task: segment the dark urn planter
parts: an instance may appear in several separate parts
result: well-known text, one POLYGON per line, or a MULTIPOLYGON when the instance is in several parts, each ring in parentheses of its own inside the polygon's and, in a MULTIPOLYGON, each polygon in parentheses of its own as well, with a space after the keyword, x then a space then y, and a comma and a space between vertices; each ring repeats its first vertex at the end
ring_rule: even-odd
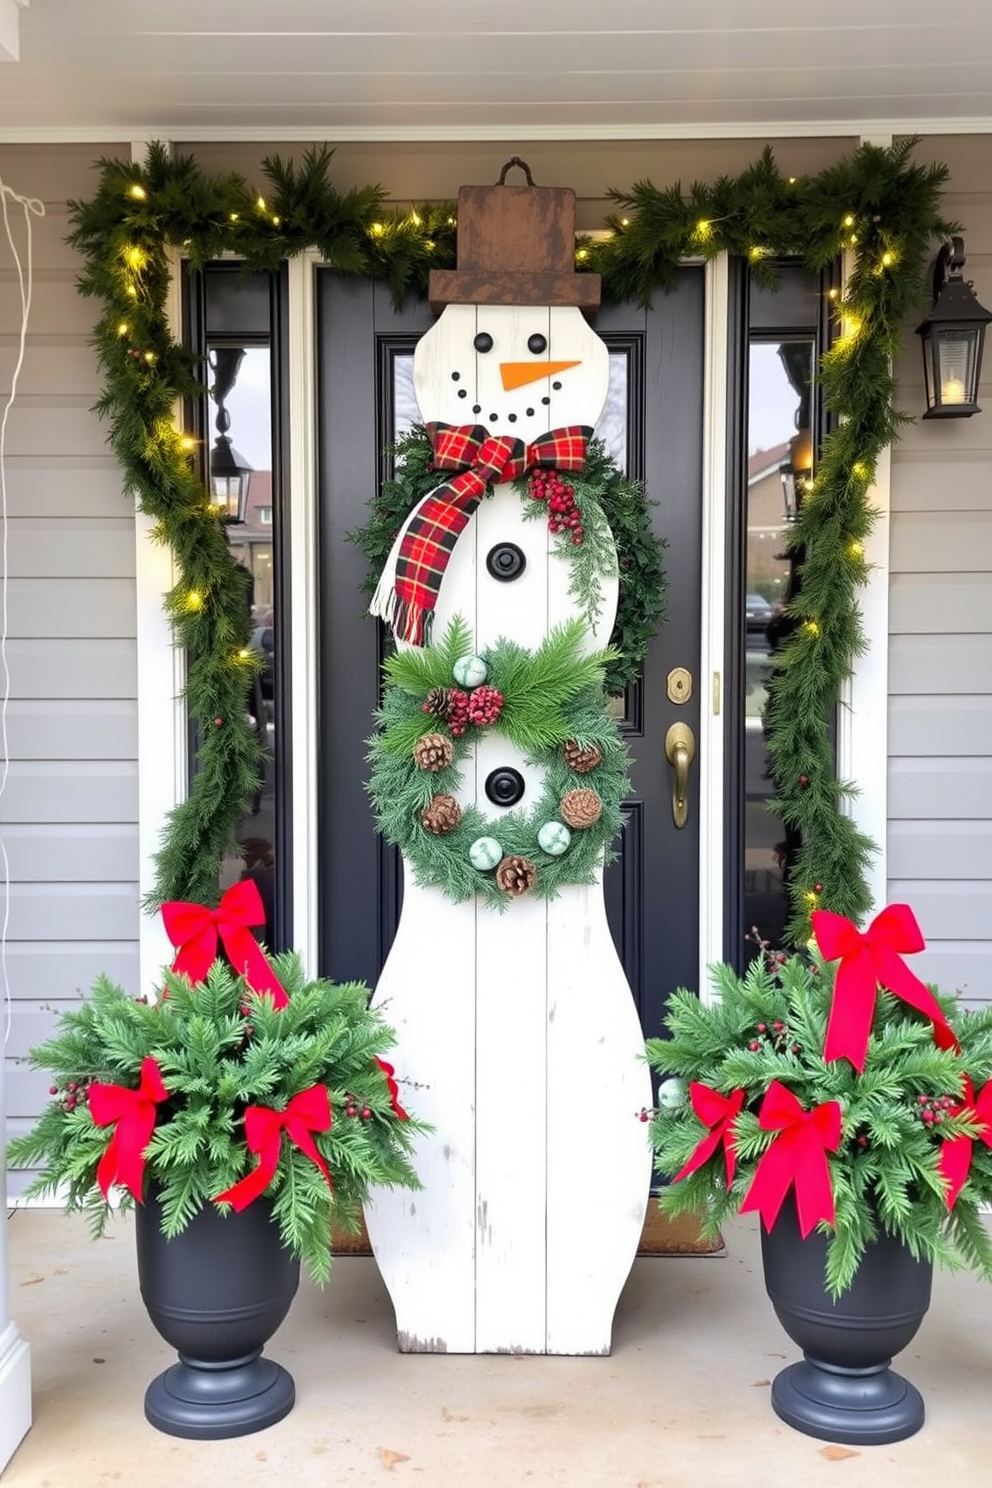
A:
POLYGON ((223 1217, 212 1208, 201 1211, 181 1234, 169 1240, 161 1234, 159 1201, 152 1195, 135 1210, 138 1272, 142 1298, 155 1328, 178 1352, 180 1360, 151 1382, 145 1396, 145 1418, 161 1432, 188 1439, 211 1440, 243 1436, 274 1424, 290 1413, 296 1399, 292 1376, 278 1364, 262 1357, 263 1347, 284 1320, 299 1285, 299 1262, 283 1246, 268 1203, 260 1198, 241 1212, 223 1217))
POLYGON ((924 1402, 917 1388, 889 1367, 892 1357, 911 1343, 930 1304, 932 1263, 915 1260, 903 1244, 884 1233, 868 1248, 850 1289, 834 1302, 824 1283, 826 1238, 814 1231, 804 1240, 800 1234, 794 1201, 789 1195, 771 1232, 760 1226, 766 1290, 784 1329, 806 1356, 779 1373, 772 1384, 772 1405, 779 1417, 799 1431, 822 1440, 857 1445, 879 1445, 903 1440, 918 1431, 924 1422, 924 1402))

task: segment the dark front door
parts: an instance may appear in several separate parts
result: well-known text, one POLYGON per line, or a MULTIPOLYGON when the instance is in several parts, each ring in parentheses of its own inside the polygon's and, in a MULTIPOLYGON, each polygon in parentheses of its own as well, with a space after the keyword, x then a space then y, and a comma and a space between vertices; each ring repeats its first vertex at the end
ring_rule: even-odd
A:
MULTIPOLYGON (((656 531, 666 541, 667 617, 652 644, 642 676, 615 705, 630 746, 633 788, 617 860, 606 871, 606 898, 611 928, 647 1033, 658 1032, 666 996, 678 985, 696 987, 699 959, 699 808, 702 761, 697 754, 689 768, 685 825, 676 826, 673 808, 675 770, 666 757, 666 738, 673 724, 684 724, 698 742, 700 679, 704 276, 699 268, 684 268, 673 293, 658 295, 654 308, 603 307, 595 327, 611 349, 611 393, 599 432, 619 463, 647 486, 656 531)), ((433 319, 426 303, 395 312, 386 287, 320 270, 318 274, 320 689, 319 781, 320 971, 325 975, 375 984, 395 932, 402 890, 402 869, 396 854, 377 837, 364 787, 366 740, 373 730, 383 638, 381 626, 365 612, 363 557, 347 536, 366 521, 368 500, 389 469, 388 449, 399 430, 418 418, 411 382, 413 348, 433 319)))

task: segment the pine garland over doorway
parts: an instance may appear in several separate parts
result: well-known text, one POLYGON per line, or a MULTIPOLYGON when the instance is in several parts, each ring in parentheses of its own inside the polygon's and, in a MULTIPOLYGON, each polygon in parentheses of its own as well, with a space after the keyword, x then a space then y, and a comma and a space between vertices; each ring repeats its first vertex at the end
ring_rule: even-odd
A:
MULTIPOLYGON (((389 211, 384 190, 375 184, 340 193, 329 180, 330 148, 308 149, 298 163, 267 157, 259 189, 237 174, 206 175, 192 158, 153 144, 143 164, 101 159, 99 187, 90 201, 70 203, 70 243, 84 258, 78 287, 102 303, 93 338, 106 385, 97 409, 108 421, 108 439, 124 471, 124 490, 154 519, 156 534, 174 552, 179 579, 166 600, 176 644, 188 654, 187 706, 201 742, 188 798, 170 816, 159 853, 152 904, 176 898, 215 903, 220 859, 259 777, 261 754, 247 723, 246 700, 254 658, 248 650, 243 583, 199 473, 203 456, 178 419, 182 399, 202 395, 195 359, 173 340, 165 306, 174 251, 199 267, 225 253, 239 254, 249 270, 268 269, 310 248, 337 270, 388 282, 395 302, 425 291, 430 268, 455 266, 456 219, 450 202, 389 211)), ((912 163, 913 138, 885 147, 866 144, 816 175, 786 178, 768 148, 740 176, 659 189, 648 180, 610 193, 618 209, 606 219, 607 238, 578 242, 575 267, 602 273, 605 300, 650 303, 653 294, 673 286, 680 261, 728 252, 746 257, 755 274, 774 281, 774 258, 793 255, 815 272, 845 253, 852 268, 837 310, 842 331, 819 368, 827 403, 839 422, 819 453, 815 480, 788 541, 804 554, 800 590, 789 611, 795 626, 770 681, 766 724, 780 813, 804 844, 790 874, 790 941, 806 941, 811 909, 819 904, 857 920, 870 905, 865 871, 873 848, 845 811, 852 787, 835 778, 829 732, 833 712, 864 643, 856 596, 867 575, 863 544, 874 520, 869 498, 877 461, 905 418, 894 407, 892 365, 910 310, 925 299, 925 268, 935 245, 958 227, 939 212, 946 165, 912 163)))

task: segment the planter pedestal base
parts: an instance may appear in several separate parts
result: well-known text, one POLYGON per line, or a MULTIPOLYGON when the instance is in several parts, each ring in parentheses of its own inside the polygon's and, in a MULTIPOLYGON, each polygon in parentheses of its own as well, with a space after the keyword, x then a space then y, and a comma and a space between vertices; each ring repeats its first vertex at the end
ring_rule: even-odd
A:
POLYGON ((220 1365, 180 1355, 179 1361, 153 1380, 145 1394, 145 1416, 152 1425, 164 1433, 191 1440, 219 1440, 249 1434, 278 1423, 292 1410, 296 1398, 293 1378, 279 1363, 260 1357, 260 1352, 220 1365))
POLYGON ((916 1433, 924 1423, 924 1401, 917 1388, 885 1364, 867 1368, 842 1368, 807 1357, 780 1372, 772 1382, 771 1401, 776 1414, 788 1425, 818 1439, 854 1445, 881 1445, 900 1441, 916 1433))

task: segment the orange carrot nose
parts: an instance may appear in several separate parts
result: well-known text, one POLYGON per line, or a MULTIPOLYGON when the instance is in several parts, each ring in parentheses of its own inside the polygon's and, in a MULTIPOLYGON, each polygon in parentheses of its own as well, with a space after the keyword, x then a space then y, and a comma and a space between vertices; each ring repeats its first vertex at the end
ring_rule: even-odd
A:
POLYGON ((505 362, 500 365, 503 387, 508 391, 518 388, 579 365, 579 361, 513 362, 505 362))

